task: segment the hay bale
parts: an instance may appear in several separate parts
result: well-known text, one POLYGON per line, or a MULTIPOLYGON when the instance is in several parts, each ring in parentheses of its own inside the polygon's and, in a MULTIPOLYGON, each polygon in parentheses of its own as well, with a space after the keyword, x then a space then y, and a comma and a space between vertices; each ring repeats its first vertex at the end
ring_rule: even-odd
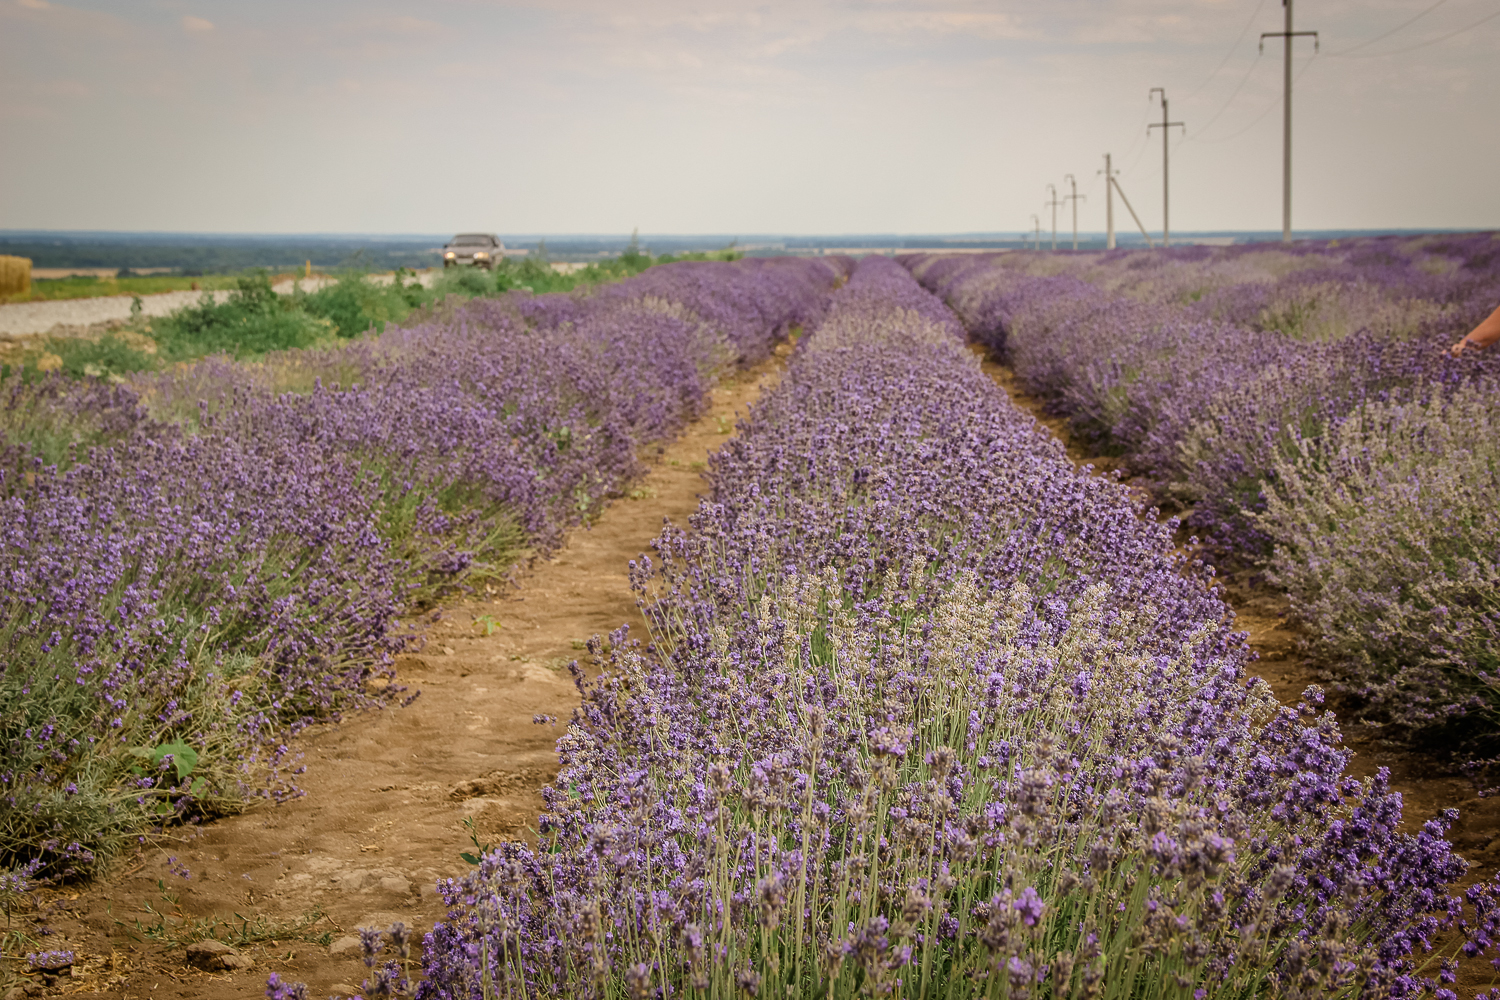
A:
POLYGON ((27 258, 0 255, 0 297, 30 294, 32 261, 27 258))

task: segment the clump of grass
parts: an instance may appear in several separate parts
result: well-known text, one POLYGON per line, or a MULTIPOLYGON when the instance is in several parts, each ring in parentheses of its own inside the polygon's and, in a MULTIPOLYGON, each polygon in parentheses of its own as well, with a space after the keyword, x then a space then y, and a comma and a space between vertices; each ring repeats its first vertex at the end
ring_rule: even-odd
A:
MULTIPOLYGON (((150 900, 144 904, 145 911, 156 919, 147 923, 137 917, 132 923, 116 918, 114 923, 133 932, 138 940, 149 940, 171 947, 182 947, 202 940, 214 940, 237 947, 263 942, 298 941, 327 946, 332 939, 332 931, 312 929, 327 916, 324 911, 315 907, 305 911, 298 917, 286 920, 270 918, 263 914, 247 917, 237 912, 228 918, 218 914, 197 918, 186 917, 179 904, 179 894, 168 889, 163 879, 157 881, 159 900, 167 905, 160 909, 150 900)), ((185 867, 177 871, 185 878, 192 877, 185 867)))
MULTIPOLYGON (((679 261, 732 261, 744 256, 731 249, 711 252, 694 252, 677 255, 653 256, 640 248, 635 238, 619 257, 591 263, 585 267, 566 272, 554 269, 543 245, 537 254, 519 258, 504 258, 496 264, 494 283, 497 291, 526 290, 536 293, 565 292, 628 278, 657 265, 679 261)), ((469 287, 478 283, 464 276, 465 272, 452 280, 461 287, 469 287)))
POLYGON ((47 342, 46 349, 60 360, 60 371, 74 378, 123 376, 134 372, 152 370, 158 366, 157 347, 153 340, 132 330, 122 329, 108 332, 97 339, 81 338, 53 338, 47 342))
POLYGON ((159 368, 156 343, 147 336, 129 328, 107 330, 97 337, 41 337, 7 353, 6 360, 0 363, 0 381, 34 382, 54 371, 74 379, 97 378, 119 381, 131 373, 159 368))

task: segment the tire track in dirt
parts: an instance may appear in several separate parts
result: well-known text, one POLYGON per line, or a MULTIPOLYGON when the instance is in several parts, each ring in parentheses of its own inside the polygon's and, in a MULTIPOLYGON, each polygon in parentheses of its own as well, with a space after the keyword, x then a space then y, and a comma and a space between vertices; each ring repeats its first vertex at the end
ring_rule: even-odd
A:
POLYGON ((353 994, 366 976, 355 929, 403 920, 421 935, 445 914, 434 883, 469 870, 459 853, 474 850, 464 820, 488 843, 528 836, 543 806, 539 789, 556 774, 555 742, 579 700, 565 666, 587 656, 582 642, 628 623, 635 638, 647 634, 628 581, 628 561, 648 549, 667 518, 681 524, 697 509, 706 457, 726 441, 738 414, 779 378, 789 348, 783 345, 769 362, 718 383, 706 414, 650 458, 650 471, 627 496, 609 505, 591 528, 573 531, 564 549, 521 574, 518 588, 452 604, 424 619, 426 646, 397 660, 397 682, 422 693, 416 702, 309 729, 296 740, 308 769, 299 781, 307 796, 155 838, 129 854, 110 876, 80 892, 50 893, 50 910, 27 916, 29 934, 47 928, 41 947, 74 949, 79 955, 75 976, 52 983, 49 991, 127 998, 219 998, 260 996, 268 973, 308 983, 313 996, 353 994), (289 931, 239 949, 256 964, 248 969, 204 971, 187 966, 182 942, 197 921, 240 914, 290 925, 319 911, 326 914, 304 933, 333 935, 329 946, 310 942, 289 931), (191 879, 172 873, 172 858, 191 869, 191 879), (556 716, 557 726, 534 724, 536 715, 556 716))

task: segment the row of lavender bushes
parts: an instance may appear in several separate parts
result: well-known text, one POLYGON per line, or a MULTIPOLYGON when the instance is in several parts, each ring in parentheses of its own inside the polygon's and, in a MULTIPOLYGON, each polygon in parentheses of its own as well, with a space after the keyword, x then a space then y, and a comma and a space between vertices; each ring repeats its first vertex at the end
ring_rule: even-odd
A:
POLYGON ((1384 779, 1352 780, 1332 717, 1283 707, 1242 672, 1247 653, 1205 571, 1173 554, 1171 526, 1146 519, 1124 488, 1075 471, 1059 448, 981 372, 951 314, 892 261, 865 260, 788 370, 710 465, 713 488, 686 532, 669 529, 633 574, 653 628, 649 648, 613 635, 614 652, 597 682, 579 681, 584 701, 558 745, 563 766, 548 795, 539 845, 502 844, 468 878, 439 884, 451 913, 425 940, 425 979, 414 987, 395 962, 376 969, 364 992, 448 1000, 536 997, 1257 997, 1415 996, 1452 978, 1446 962, 1427 953, 1444 929, 1463 927, 1470 951, 1482 950, 1496 926, 1495 890, 1473 888, 1470 926, 1448 886, 1466 870, 1442 836, 1449 814, 1410 836, 1399 832, 1401 804, 1384 779))
POLYGON ((1162 252, 909 259, 914 274, 955 308, 975 337, 1008 360, 1027 389, 1070 418, 1075 432, 1153 484, 1161 502, 1182 505, 1217 559, 1262 563, 1291 600, 1345 689, 1359 697, 1370 717, 1426 729, 1458 725, 1484 743, 1500 731, 1500 614, 1494 582, 1500 574, 1500 534, 1488 512, 1500 486, 1494 442, 1500 414, 1492 404, 1500 384, 1500 351, 1471 352, 1456 360, 1445 350, 1500 302, 1500 236, 1471 236, 1370 239, 1284 248, 1183 248, 1162 252))
POLYGON ((324 350, 290 352, 245 365, 218 358, 114 386, 99 380, 0 383, 0 863, 43 860, 53 874, 86 868, 96 855, 150 823, 235 809, 249 795, 295 794, 283 736, 305 722, 388 700, 365 693, 410 635, 397 618, 464 579, 503 577, 526 552, 547 550, 640 472, 643 447, 671 436, 701 409, 716 373, 764 357, 792 328, 817 321, 841 270, 828 262, 671 264, 595 293, 477 301, 446 320, 324 350))

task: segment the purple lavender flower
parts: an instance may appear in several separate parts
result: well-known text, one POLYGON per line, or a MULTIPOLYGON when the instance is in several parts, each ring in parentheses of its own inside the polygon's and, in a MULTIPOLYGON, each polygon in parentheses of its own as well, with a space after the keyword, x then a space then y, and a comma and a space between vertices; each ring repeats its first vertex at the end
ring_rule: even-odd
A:
MULTIPOLYGON (((1073 468, 1057 445, 980 371, 951 315, 892 262, 872 259, 856 268, 784 375, 709 464, 712 489, 686 531, 670 528, 630 571, 652 630, 650 651, 617 640, 603 676, 580 684, 583 702, 558 746, 563 768, 547 795, 541 845, 505 844, 466 880, 443 885, 450 915, 425 940, 423 997, 632 992, 646 979, 660 992, 922 996, 1002 981, 1018 996, 1057 978, 1056 995, 1089 994, 1128 975, 1162 994, 1298 989, 1400 996, 1438 986, 1444 970, 1424 949, 1461 922, 1464 904, 1449 888, 1465 869, 1444 838, 1449 815, 1408 836, 1385 777, 1354 781, 1332 716, 1284 708, 1243 674, 1248 652, 1206 569, 1174 553, 1172 525, 1155 522, 1125 488, 1073 468)), ((1500 886, 1486 885, 1473 898, 1488 907, 1500 886)))
POLYGON ((270 1000, 308 1000, 308 989, 305 983, 287 983, 282 980, 277 973, 272 972, 268 978, 264 995, 270 1000))
POLYGON ((0 654, 8 711, 0 725, 0 805, 7 856, 41 857, 59 873, 86 868, 91 850, 150 825, 232 808, 249 795, 296 796, 298 765, 284 738, 312 721, 400 697, 399 685, 372 696, 367 684, 414 635, 396 624, 401 610, 480 580, 503 578, 525 550, 548 552, 642 471, 641 450, 673 436, 703 409, 714 380, 726 367, 764 357, 792 328, 817 321, 842 268, 821 260, 670 264, 593 293, 534 297, 515 294, 459 308, 451 318, 329 348, 274 355, 251 367, 218 357, 116 386, 90 381, 0 381, 0 654))

